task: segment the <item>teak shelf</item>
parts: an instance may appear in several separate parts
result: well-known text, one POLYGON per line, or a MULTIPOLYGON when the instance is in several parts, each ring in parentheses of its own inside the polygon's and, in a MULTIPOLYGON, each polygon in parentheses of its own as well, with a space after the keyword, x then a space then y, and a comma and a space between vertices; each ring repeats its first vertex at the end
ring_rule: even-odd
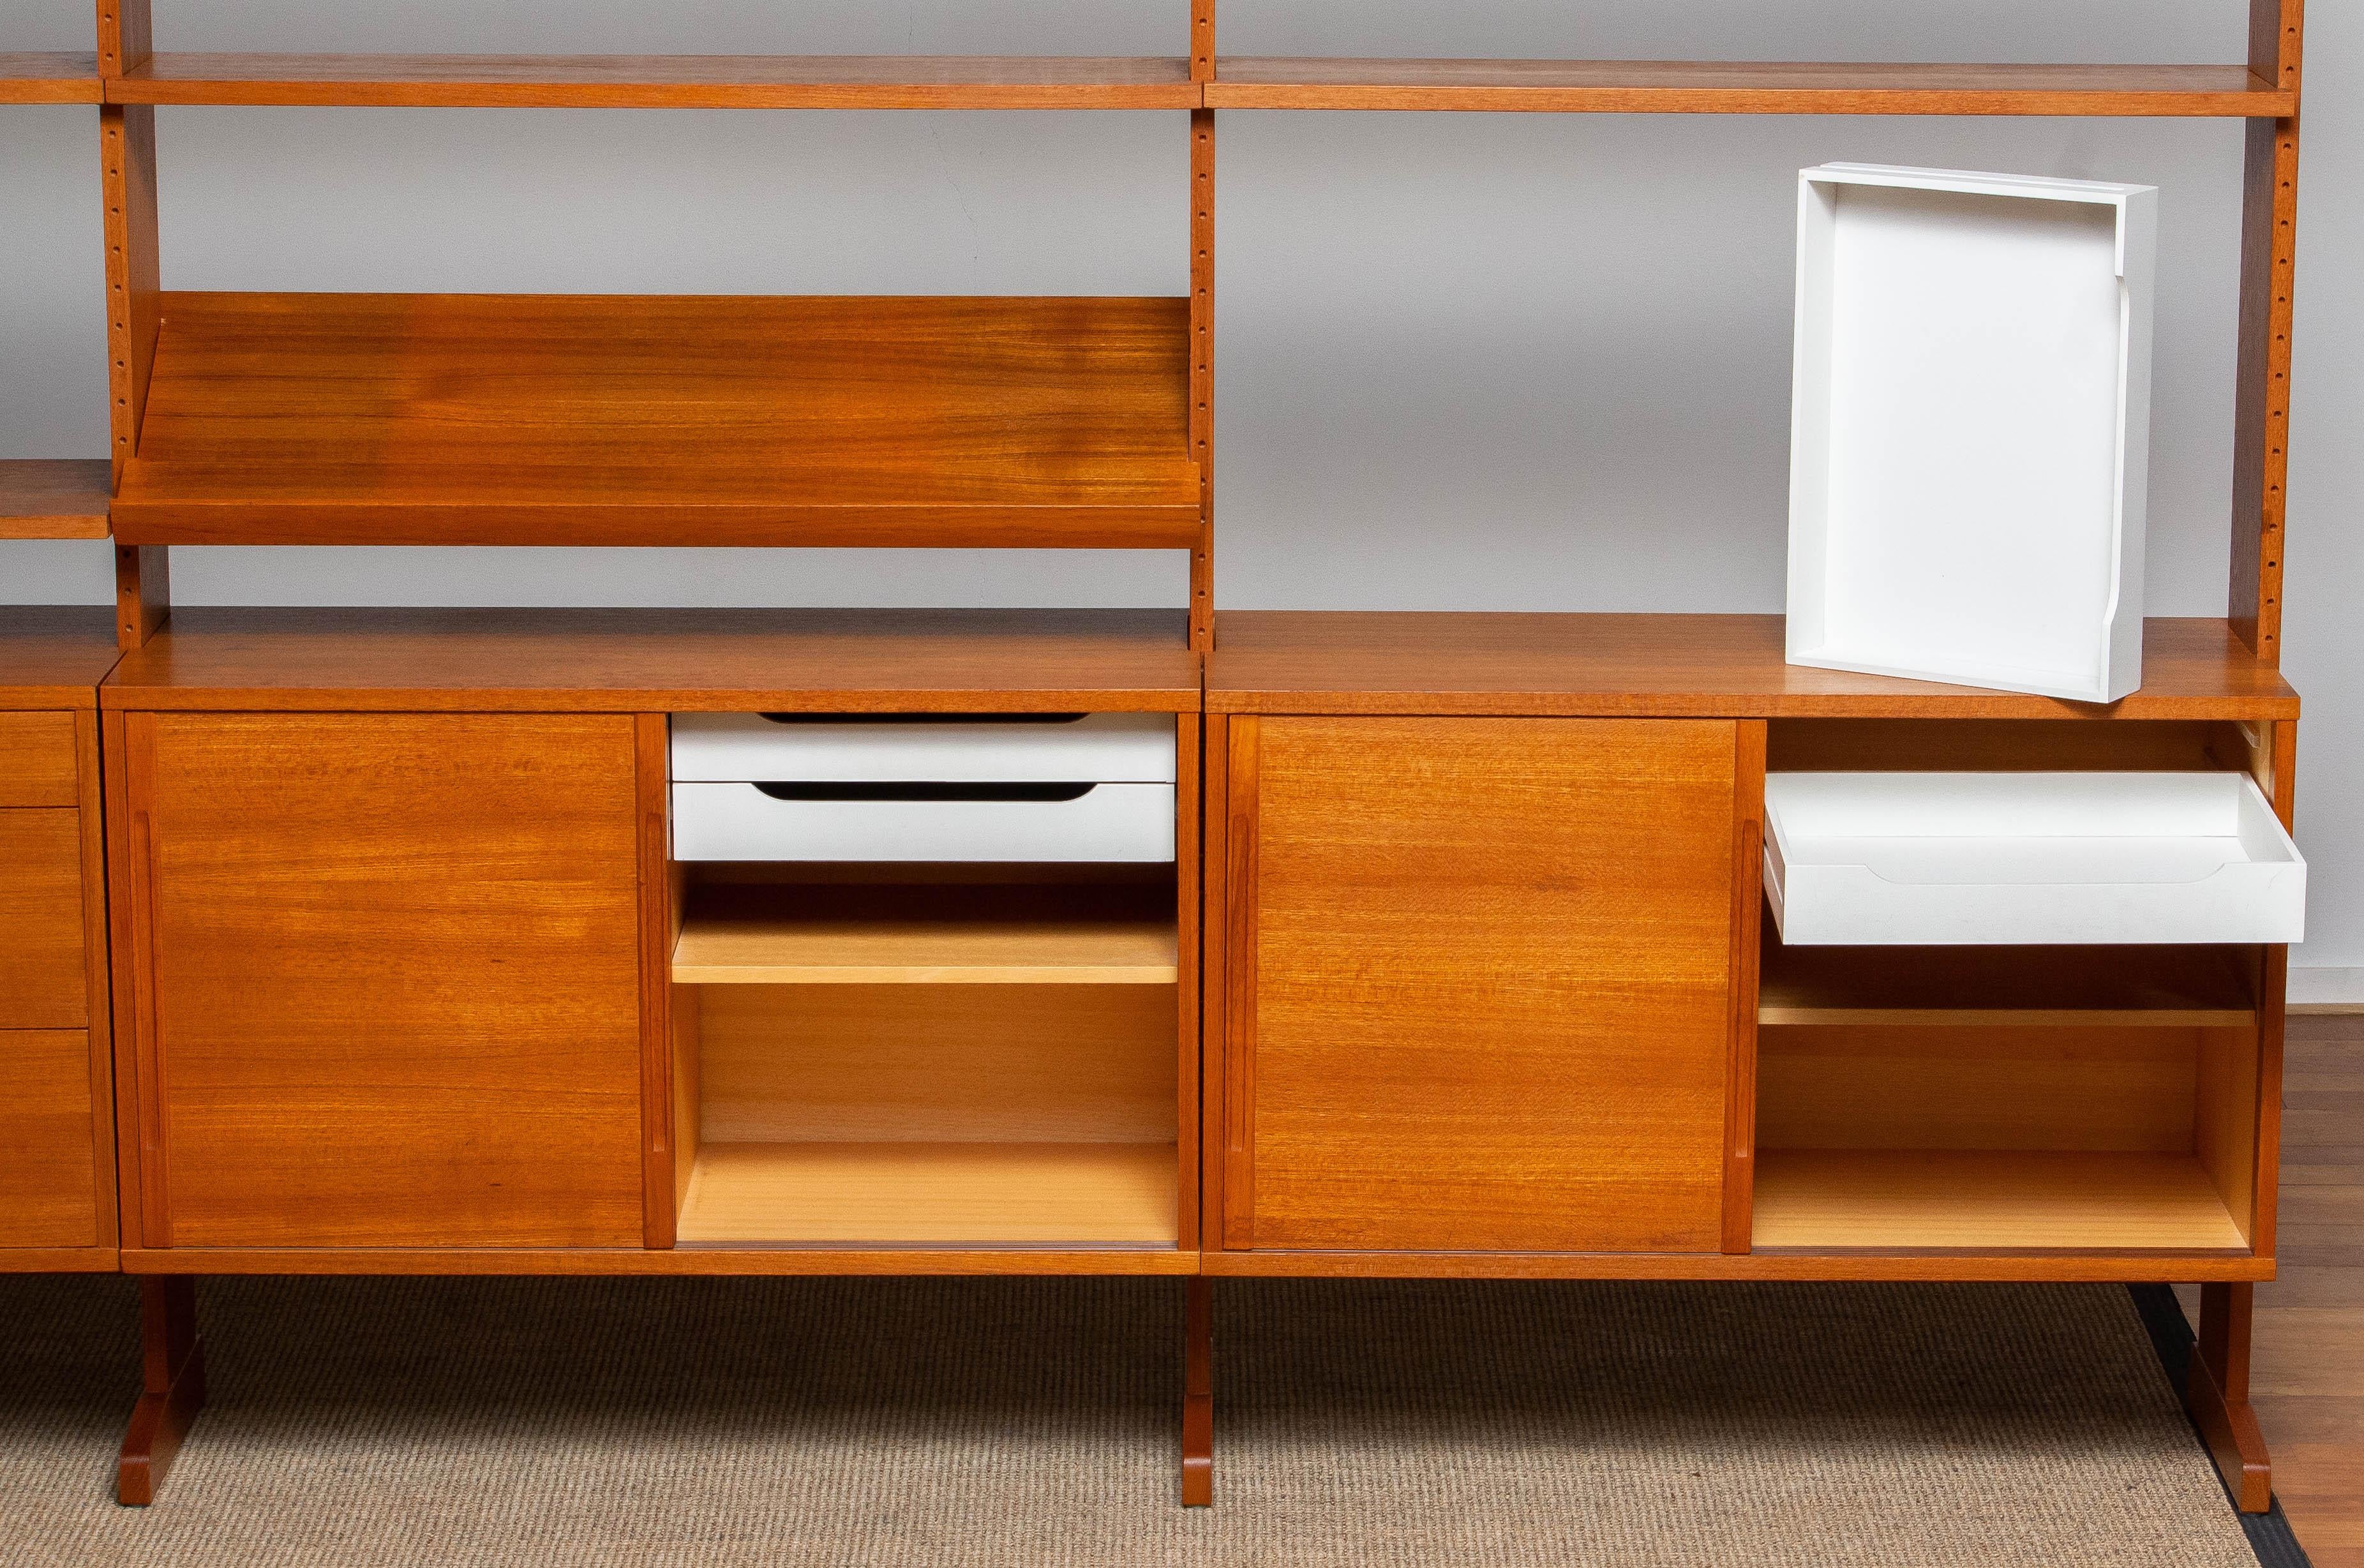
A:
MULTIPOLYGON (((191 1276, 207 1273, 1071 1273, 1185 1277, 1181 1497, 1212 1500, 1214 1279, 1237 1276, 2191 1282, 2206 1287, 2188 1404, 2243 1508, 2269 1507, 2271 1475, 2247 1396, 2250 1292, 2276 1273, 2285 947, 2200 949, 1787 949, 1768 932, 1764 877, 1767 773, 2210 771, 2255 780, 2247 809, 2292 822, 2300 699, 2280 674, 2303 3, 2251 0, 2247 60, 2184 66, 1221 57, 1212 0, 1175 6, 1171 55, 1138 58, 158 53, 150 0, 101 0, 95 56, 0 54, 0 103, 95 106, 105 200, 110 449, 100 462, 0 462, 0 539, 115 539, 115 610, 0 613, 0 913, 17 940, 0 969, 0 1149, 39 1149, 0 1227, 0 1270, 120 1269, 142 1276, 145 1366, 117 1496, 148 1503, 204 1398, 191 1276), (2195 117, 2245 122, 2239 348, 2225 613, 2147 623, 2142 689, 2108 706, 1788 665, 1779 616, 1218 612, 1214 590, 1216 131, 1225 110, 2195 117), (1188 207, 1188 292, 1163 298, 389 295, 164 291, 157 106, 326 106, 1165 111, 1177 138, 1174 201, 1188 207), (1172 723, 1173 859, 1106 868, 695 863, 674 858, 673 716, 803 718, 902 726, 903 758, 943 718, 1051 736, 1068 717, 1130 713, 1157 762, 1172 723), (1184 552, 1188 599, 1168 611, 173 609, 173 545, 1046 546, 1184 552)), ((1129 797, 1162 842, 1167 784, 1134 753, 1129 797)))
POLYGON ((123 543, 500 543, 555 545, 943 545, 1188 549, 1198 539, 1199 474, 1188 451, 1188 305, 1186 300, 561 297, 165 294, 140 442, 114 501, 115 533, 123 543))

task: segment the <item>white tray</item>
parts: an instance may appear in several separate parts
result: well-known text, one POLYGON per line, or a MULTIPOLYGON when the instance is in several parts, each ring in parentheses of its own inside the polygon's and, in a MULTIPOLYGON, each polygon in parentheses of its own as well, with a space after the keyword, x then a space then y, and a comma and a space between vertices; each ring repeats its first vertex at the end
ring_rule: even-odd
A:
POLYGON ((677 781, 715 782, 839 781, 1174 783, 1177 728, 1173 715, 1150 713, 944 718, 899 717, 875 719, 751 714, 686 714, 674 716, 672 729, 673 778, 677 781))
MULTIPOLYGON (((1175 860, 1177 792, 1172 784, 1107 784, 1065 786, 1072 798, 1019 799, 775 798, 754 783, 688 783, 674 784, 673 857, 686 862, 1157 862, 1175 860)), ((856 783, 844 792, 858 795, 865 787, 856 783)))
POLYGON ((2211 773, 1785 773, 1767 776, 1765 884, 1783 941, 1800 945, 2187 944, 2297 942, 2303 935, 2306 864, 2257 785, 2247 774, 2211 773))
POLYGON ((2157 192, 2151 187, 1835 163, 1801 174, 1788 639, 1790 662, 2098 702, 2116 701, 2140 686, 2157 192))

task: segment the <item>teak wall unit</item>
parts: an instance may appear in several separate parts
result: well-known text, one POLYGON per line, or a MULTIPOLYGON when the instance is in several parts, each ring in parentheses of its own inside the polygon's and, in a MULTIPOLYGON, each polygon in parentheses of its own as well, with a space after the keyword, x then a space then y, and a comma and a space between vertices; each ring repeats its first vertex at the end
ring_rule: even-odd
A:
MULTIPOLYGON (((220 1273, 1100 1273, 1186 1279, 1182 1496, 1211 1498, 1213 1280, 1242 1274, 2198 1282, 2205 1288, 2190 1402, 2244 1508, 2267 1507, 2270 1474, 2247 1395, 2251 1291, 2274 1274, 2284 948, 1785 948, 1764 913, 1765 778, 1789 771, 2207 771, 2250 775, 2290 822, 2299 701, 2278 674, 2302 3, 2252 0, 2250 59, 2214 68, 1218 59, 1212 0, 1192 0, 1186 57, 1142 60, 179 55, 153 50, 148 0, 99 0, 96 57, 0 55, 0 102, 98 106, 106 203, 113 449, 104 461, 0 463, 0 538, 114 537, 117 610, 0 615, 0 850, 20 941, 0 963, 0 1268, 125 1268, 145 1282, 146 1389, 126 1442, 119 1495, 146 1502, 204 1397, 191 1278, 220 1273), (2228 117, 2248 124, 2230 602, 2224 618, 2149 621, 2143 689, 2110 707, 1787 666, 1774 616, 1226 614, 1212 603, 1214 142, 1221 108, 2228 117), (1190 292, 1187 299, 697 299, 166 294, 160 285, 154 106, 281 105, 1161 109, 1188 116, 1190 292), (672 736, 715 715, 832 716, 911 734, 949 717, 1160 715, 1173 736, 1171 860, 1120 865, 712 863, 678 855, 672 736), (1187 550, 1188 610, 1147 613, 171 611, 172 545, 383 543, 1054 546, 1187 550)), ((749 785, 775 801, 1058 803, 1068 785, 749 785)))

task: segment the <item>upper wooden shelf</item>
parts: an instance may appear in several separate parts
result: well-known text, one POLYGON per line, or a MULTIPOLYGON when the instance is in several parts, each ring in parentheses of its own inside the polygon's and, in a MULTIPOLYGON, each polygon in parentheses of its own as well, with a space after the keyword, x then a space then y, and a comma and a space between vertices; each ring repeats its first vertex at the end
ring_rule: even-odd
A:
POLYGON ((1783 617, 1765 615, 1540 614, 1238 611, 1220 613, 1207 673, 1206 710, 1246 714, 1439 714, 1638 717, 2296 719, 2299 697, 2219 619, 2153 619, 2147 624, 2143 690, 2115 705, 2100 706, 1903 679, 1790 666, 1785 661, 1783 617))
POLYGON ((102 696, 109 708, 168 710, 746 712, 1198 712, 1201 658, 1188 647, 1185 611, 609 609, 225 609, 176 608, 158 637, 128 655, 102 696))
POLYGON ((1216 108, 1479 111, 1645 114, 1754 114, 2279 117, 2295 114, 2295 97, 2242 66, 2014 65, 1235 57, 1220 60, 1204 101, 1216 108))
POLYGON ((2232 950, 2169 947, 2099 947, 2065 949, 1789 947, 1778 941, 1767 920, 1761 971, 1758 1021, 1767 1026, 2246 1028, 2257 1023, 2254 1006, 2232 950))
POLYGON ((102 102, 102 85, 95 54, 58 52, 0 52, 0 104, 67 104, 95 105, 102 102))
POLYGON ((99 460, 0 460, 0 539, 99 539, 109 536, 110 462, 99 460))
POLYGON ((1199 538, 1199 474, 1188 449, 1188 304, 1185 298, 736 297, 166 294, 144 419, 114 506, 122 544, 492 544, 571 546, 900 546, 1188 549, 1199 538))
POLYGON ((1061 57, 666 56, 569 56, 167 53, 160 54, 106 84, 109 102, 151 105, 895 109, 1186 109, 1199 106, 1200 95, 1185 59, 1061 57))
POLYGON ((673 961, 673 980, 689 984, 1174 984, 1178 975, 1173 889, 1070 885, 930 885, 849 886, 753 884, 700 888, 692 898, 673 961))

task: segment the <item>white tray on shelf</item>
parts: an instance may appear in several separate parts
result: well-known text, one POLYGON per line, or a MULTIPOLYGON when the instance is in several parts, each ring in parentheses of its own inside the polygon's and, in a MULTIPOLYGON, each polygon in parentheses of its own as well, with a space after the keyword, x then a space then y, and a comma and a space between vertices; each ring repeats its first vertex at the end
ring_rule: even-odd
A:
POLYGON ((2157 192, 2153 187, 1835 163, 1801 173, 1787 657, 1793 664, 1933 680, 2098 703, 2119 700, 2140 686, 2157 192))
POLYGON ((2255 782, 2246 774, 2217 773, 1779 773, 1766 779, 1765 887, 1783 941, 1799 945, 1997 945, 2287 943, 2303 938, 2307 866, 2255 782))

